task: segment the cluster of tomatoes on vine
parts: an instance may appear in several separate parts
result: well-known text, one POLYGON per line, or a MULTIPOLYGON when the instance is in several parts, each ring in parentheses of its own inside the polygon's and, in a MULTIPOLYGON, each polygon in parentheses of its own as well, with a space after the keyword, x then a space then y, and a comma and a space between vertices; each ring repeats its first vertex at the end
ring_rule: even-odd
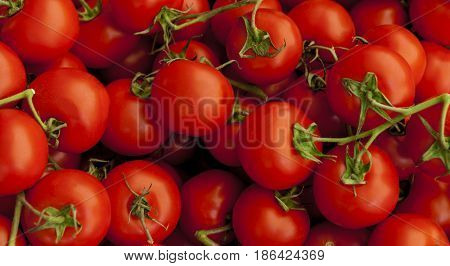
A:
POLYGON ((3 0, 0 6, 0 245, 323 245, 448 245, 450 232, 450 163, 448 113, 450 102, 450 33, 445 25, 450 25, 450 4, 443 0, 216 0, 3 0))

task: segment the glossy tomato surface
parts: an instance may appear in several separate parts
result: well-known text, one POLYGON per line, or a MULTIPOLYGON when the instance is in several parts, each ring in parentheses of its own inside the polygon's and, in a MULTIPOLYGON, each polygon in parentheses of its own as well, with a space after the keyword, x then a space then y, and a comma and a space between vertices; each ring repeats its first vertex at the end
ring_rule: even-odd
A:
POLYGON ((444 0, 413 0, 409 1, 409 12, 414 29, 425 39, 446 46, 450 45, 450 34, 448 30, 444 25, 448 25, 450 22, 450 3, 444 0))
MULTIPOLYGON (((18 93, 25 89, 27 80, 26 79, 26 75, 24 67, 21 61, 15 52, 5 44, 0 42, 0 75, 2 78, 2 82, 0 82, 0 99, 8 97, 18 93)), ((9 103, 11 104, 4 105, 0 107, 1 108, 14 106, 15 103, 9 103)))

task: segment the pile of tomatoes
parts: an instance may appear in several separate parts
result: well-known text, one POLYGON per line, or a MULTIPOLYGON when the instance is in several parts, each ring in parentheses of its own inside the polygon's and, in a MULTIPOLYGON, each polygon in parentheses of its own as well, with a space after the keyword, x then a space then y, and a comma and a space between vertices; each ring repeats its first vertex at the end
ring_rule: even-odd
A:
POLYGON ((450 52, 450 3, 444 0, 111 0, 7 0, 0 3, 0 245, 416 245, 449 245, 450 227, 450 52))

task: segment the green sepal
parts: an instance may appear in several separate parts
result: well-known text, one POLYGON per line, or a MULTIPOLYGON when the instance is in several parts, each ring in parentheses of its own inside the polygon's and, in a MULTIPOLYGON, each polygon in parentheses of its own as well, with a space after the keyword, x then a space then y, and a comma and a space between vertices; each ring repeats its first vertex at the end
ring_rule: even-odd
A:
POLYGON ((235 100, 233 107, 232 115, 229 117, 228 122, 229 124, 236 123, 241 123, 249 114, 250 113, 246 110, 242 109, 239 99, 239 97, 236 97, 235 100))
POLYGON ((54 118, 51 118, 44 122, 44 123, 46 127, 46 133, 48 141, 49 146, 55 149, 59 148, 59 139, 61 132, 62 129, 67 127, 66 123, 61 121, 54 118))
POLYGON ((7 2, 9 4, 1 4, 0 2, 0 7, 8 7, 3 11, 7 14, 4 14, 6 15, 0 14, 0 19, 3 18, 8 18, 13 16, 21 10, 23 9, 25 0, 7 0, 3 2, 7 2))
POLYGON ((366 173, 370 170, 372 162, 371 153, 363 147, 362 149, 359 149, 360 144, 355 143, 354 147, 353 156, 350 155, 349 150, 349 146, 346 147, 346 151, 345 164, 346 168, 342 176, 341 175, 341 180, 344 185, 362 185, 366 184, 365 177, 366 173), (362 155, 359 153, 366 153, 369 158, 369 162, 365 163, 360 159, 362 155))
POLYGON ((301 211, 306 209, 301 206, 300 200, 299 202, 298 197, 302 194, 303 190, 302 188, 299 192, 297 185, 289 190, 280 192, 281 191, 276 191, 274 192, 274 196, 276 200, 282 209, 286 212, 290 211, 291 210, 296 210, 301 211))
POLYGON ((151 96, 153 80, 154 80, 153 73, 149 74, 137 73, 132 80, 130 89, 132 94, 142 99, 147 99, 151 96))
POLYGON ((304 158, 313 161, 317 163, 321 163, 321 160, 318 158, 325 158, 334 159, 336 156, 328 155, 323 153, 317 148, 315 144, 314 137, 316 137, 315 132, 317 128, 317 123, 312 123, 307 129, 298 123, 296 123, 293 128, 293 143, 294 147, 299 154, 304 158))
POLYGON ((86 2, 85 0, 79 0, 80 4, 82 5, 83 9, 82 11, 78 11, 79 20, 83 22, 88 22, 94 19, 101 13, 103 6, 102 0, 97 0, 97 1, 94 7, 91 8, 86 2))
POLYGON ((435 159, 439 159, 443 163, 446 168, 448 174, 450 171, 450 148, 449 150, 450 137, 445 137, 445 141, 448 147, 444 147, 440 141, 440 137, 438 132, 433 129, 426 119, 419 115, 419 117, 424 126, 429 133, 436 140, 422 156, 421 161, 426 162, 435 159))
POLYGON ((106 179, 108 174, 112 169, 114 166, 114 161, 112 160, 103 160, 94 158, 90 158, 88 161, 89 163, 87 171, 89 174, 95 177, 100 181, 102 181, 106 179))

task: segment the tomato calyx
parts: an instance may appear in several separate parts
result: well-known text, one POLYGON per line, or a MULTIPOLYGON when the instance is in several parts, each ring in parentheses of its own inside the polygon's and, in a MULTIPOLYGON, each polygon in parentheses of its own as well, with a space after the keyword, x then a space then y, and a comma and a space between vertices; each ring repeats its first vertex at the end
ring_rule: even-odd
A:
POLYGON ((67 124, 54 118, 51 118, 44 122, 45 126, 44 130, 45 130, 47 136, 48 142, 50 147, 57 149, 59 145, 59 139, 61 132, 62 129, 67 127, 67 124))
POLYGON ((326 51, 330 53, 333 58, 333 59, 336 63, 339 59, 336 49, 348 50, 348 48, 340 47, 329 47, 321 45, 317 45, 315 41, 307 41, 309 40, 303 42, 304 52, 303 59, 307 62, 311 63, 317 60, 318 60, 322 63, 320 64, 324 64, 323 61, 320 56, 320 51, 326 51))
POLYGON ((0 3, 0 7, 3 6, 7 7, 5 14, 0 14, 0 18, 6 18, 11 17, 21 10, 22 10, 25 0, 1 0, 0 3))
POLYGON ((114 166, 114 161, 112 160, 105 160, 93 158, 88 159, 88 166, 87 173, 93 176, 99 180, 100 181, 102 181, 106 179, 108 174, 112 169, 114 166))
POLYGON ((314 92, 322 91, 325 90, 327 84, 326 83, 326 70, 323 77, 315 73, 313 73, 309 72, 305 73, 306 80, 309 88, 314 92))
POLYGON ((153 80, 154 80, 154 73, 146 74, 141 73, 137 73, 132 80, 130 89, 132 94, 142 99, 147 99, 151 96, 153 80))
POLYGON ((88 22, 94 19, 101 13, 103 6, 102 0, 97 0, 97 1, 94 7, 92 7, 84 0, 78 0, 82 6, 82 10, 78 11, 79 20, 83 22, 88 22))
POLYGON ((219 246, 219 244, 213 240, 208 236, 212 235, 226 232, 232 230, 232 226, 231 223, 224 226, 217 228, 205 230, 199 230, 195 232, 195 236, 199 242, 206 246, 219 246))
POLYGON ((305 211, 305 208, 302 207, 301 204, 298 199, 299 197, 303 192, 303 186, 301 190, 296 186, 289 190, 280 192, 281 191, 276 191, 274 192, 274 196, 276 200, 282 209, 286 212, 291 211, 289 210, 305 211))
POLYGON ((249 112, 248 111, 243 109, 241 105, 238 97, 236 97, 233 108, 232 113, 232 114, 228 120, 229 125, 230 124, 235 123, 241 123, 249 114, 249 112))
MULTIPOLYGON (((359 149, 359 142, 356 142, 354 146, 353 156, 350 155, 349 150, 349 146, 346 147, 345 167, 345 171, 341 177, 341 182, 345 185, 351 185, 353 186, 358 185, 362 185, 366 184, 365 176, 367 172, 369 172, 372 163, 371 154, 366 147, 359 149), (362 161, 362 156, 366 153, 369 159, 367 164, 362 161)), ((356 197, 356 191, 355 194, 356 197)))
POLYGON ((318 127, 316 123, 310 124, 308 128, 304 128, 303 126, 298 123, 296 123, 293 128, 293 144, 296 151, 304 158, 313 161, 317 163, 321 163, 321 160, 318 158, 327 158, 332 159, 336 157, 322 153, 315 144, 315 137, 318 137, 315 133, 318 127))

